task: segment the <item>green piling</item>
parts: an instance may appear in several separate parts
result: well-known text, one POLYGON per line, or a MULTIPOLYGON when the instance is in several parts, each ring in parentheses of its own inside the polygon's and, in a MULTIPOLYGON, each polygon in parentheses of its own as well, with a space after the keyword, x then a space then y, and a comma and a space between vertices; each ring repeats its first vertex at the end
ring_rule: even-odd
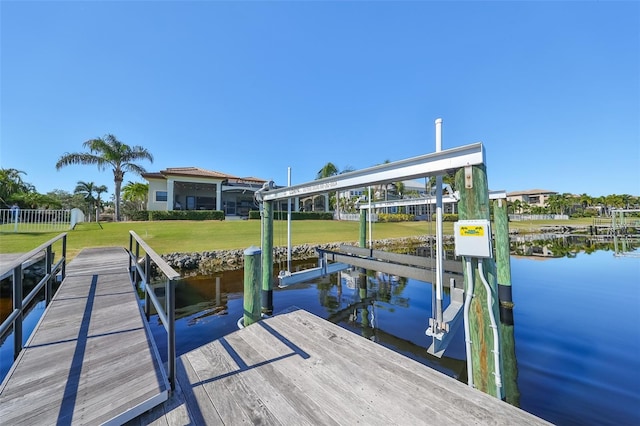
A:
POLYGON ((244 296, 243 305, 244 309, 243 324, 247 326, 260 320, 261 315, 260 296, 261 272, 261 249, 253 246, 244 251, 244 296))
POLYGON ((498 292, 500 303, 500 313, 501 349, 503 368, 504 395, 507 402, 512 405, 520 407, 520 394, 518 386, 518 372, 515 346, 512 293, 510 259, 508 216, 506 200, 498 199, 493 203, 496 259, 498 292))
POLYGON ((513 324, 513 309, 511 285, 510 251, 509 242, 509 235, 508 218, 506 201, 501 199, 496 199, 493 206, 494 220, 495 244, 498 292, 500 303, 500 318, 503 323, 513 324))
MULTIPOLYGON (((500 361, 497 366, 494 359, 494 336, 487 304, 488 294, 480 277, 479 262, 481 262, 485 273, 485 278, 489 285, 493 301, 492 307, 494 318, 499 322, 499 316, 495 261, 491 258, 471 259, 474 289, 469 314, 469 326, 470 330, 472 374, 474 386, 484 392, 502 399, 503 389, 498 390, 496 385, 495 372, 501 372, 500 361)), ((485 165, 479 166, 468 166, 457 171, 455 178, 456 187, 460 194, 460 199, 458 203, 460 220, 490 219, 488 189, 485 165)), ((467 268, 464 267, 466 291, 469 290, 470 277, 467 276, 467 268)), ((500 330, 498 325, 498 340, 500 330)))
POLYGON ((359 236, 359 246, 363 248, 366 248, 366 228, 367 214, 367 210, 365 209, 360 209, 359 236))
POLYGON ((262 219, 263 233, 262 248, 264 252, 262 258, 262 313, 269 315, 273 314, 273 285, 272 281, 273 271, 273 201, 265 201, 263 204, 263 215, 262 219))

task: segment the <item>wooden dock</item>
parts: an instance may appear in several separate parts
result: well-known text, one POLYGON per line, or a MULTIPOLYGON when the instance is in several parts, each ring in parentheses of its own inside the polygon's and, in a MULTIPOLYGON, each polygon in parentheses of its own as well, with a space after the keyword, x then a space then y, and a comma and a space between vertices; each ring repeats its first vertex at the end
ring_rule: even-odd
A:
POLYGON ((181 356, 177 361, 178 387, 167 403, 131 421, 128 425, 203 425, 207 424, 326 425, 364 424, 368 425, 477 424, 548 424, 541 419, 461 383, 456 380, 302 310, 294 310, 258 322, 181 356))
POLYGON ((84 249, 67 267, 65 279, 7 376, 0 387, 0 422, 7 425, 66 424, 121 424, 168 400, 169 385, 157 357, 157 352, 140 309, 128 272, 128 254, 123 248, 84 249))

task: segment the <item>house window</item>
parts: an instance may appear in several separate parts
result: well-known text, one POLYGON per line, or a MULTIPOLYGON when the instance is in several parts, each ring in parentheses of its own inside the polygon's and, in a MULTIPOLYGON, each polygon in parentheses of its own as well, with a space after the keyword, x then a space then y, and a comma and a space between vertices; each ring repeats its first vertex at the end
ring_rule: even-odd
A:
POLYGON ((157 202, 166 202, 167 200, 167 191, 156 191, 155 200, 157 202))

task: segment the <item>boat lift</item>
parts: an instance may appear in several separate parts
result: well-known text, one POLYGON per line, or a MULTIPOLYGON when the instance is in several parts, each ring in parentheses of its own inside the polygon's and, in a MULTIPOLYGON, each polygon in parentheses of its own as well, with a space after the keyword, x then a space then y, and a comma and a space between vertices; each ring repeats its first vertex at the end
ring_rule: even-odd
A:
MULTIPOLYGON (((271 181, 256 192, 256 199, 262 206, 263 216, 262 267, 263 311, 269 312, 273 310, 272 304, 273 246, 273 203, 279 201, 301 196, 306 196, 390 183, 405 180, 437 176, 436 193, 440 195, 436 200, 441 214, 442 188, 441 175, 464 168, 470 171, 471 167, 485 164, 485 151, 481 142, 464 146, 441 151, 329 177, 302 184, 278 188, 271 181)), ((444 351, 441 344, 437 344, 436 340, 442 342, 449 331, 456 329, 449 324, 456 319, 457 315, 444 315, 442 311, 442 234, 441 230, 437 235, 438 247, 436 261, 437 276, 441 277, 436 284, 436 288, 439 310, 436 318, 430 321, 431 325, 427 332, 434 339, 432 353, 441 356, 444 351)), ((346 265, 346 261, 353 262, 353 259, 339 259, 333 255, 338 262, 342 261, 346 265)), ((452 296, 452 304, 457 305, 458 296, 452 296)), ((326 268, 326 261, 318 267, 326 268)), ((415 204, 416 199, 405 201, 415 204)), ((428 198, 423 201, 428 203, 428 198)), ((380 206, 380 202, 374 205, 380 206)))

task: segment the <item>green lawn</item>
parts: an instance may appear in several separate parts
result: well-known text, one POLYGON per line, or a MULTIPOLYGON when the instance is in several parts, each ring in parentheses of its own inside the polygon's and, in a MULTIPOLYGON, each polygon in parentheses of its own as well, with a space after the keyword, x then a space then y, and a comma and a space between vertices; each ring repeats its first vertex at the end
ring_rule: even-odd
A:
MULTIPOLYGON (((244 221, 169 221, 102 223, 102 229, 97 223, 80 223, 75 230, 68 231, 67 246, 68 259, 72 259, 82 248, 91 247, 116 246, 129 247, 129 230, 133 230, 139 235, 159 254, 174 252, 198 252, 225 249, 242 249, 253 245, 260 246, 260 222, 256 220, 244 221)), ((357 242, 359 237, 359 223, 343 221, 292 221, 292 244, 340 242, 357 242)), ((372 239, 400 238, 435 233, 435 222, 400 222, 398 223, 373 223, 372 239)), ((14 253, 27 252, 60 234, 60 232, 46 233, 9 233, 0 233, 0 253, 14 253)), ((546 225, 591 225, 592 219, 557 221, 515 222, 509 223, 512 228, 527 231, 546 225)), ((287 246, 287 231, 286 221, 274 221, 274 246, 287 246)), ((452 223, 444 222, 444 234, 451 234, 453 227, 452 223)))

